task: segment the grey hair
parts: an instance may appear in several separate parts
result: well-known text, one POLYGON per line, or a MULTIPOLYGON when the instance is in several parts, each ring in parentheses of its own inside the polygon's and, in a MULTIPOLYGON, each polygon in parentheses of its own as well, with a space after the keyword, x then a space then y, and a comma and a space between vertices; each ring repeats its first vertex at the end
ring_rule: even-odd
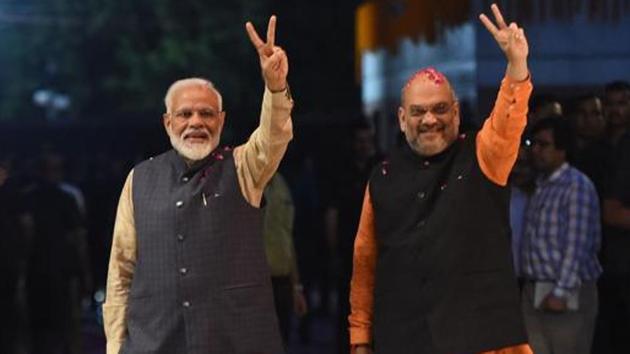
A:
POLYGON ((171 113, 173 96, 179 90, 185 87, 196 86, 200 86, 208 89, 212 91, 217 95, 218 101, 218 110, 221 111, 223 110, 222 105, 222 96, 215 86, 212 82, 208 80, 203 78, 194 77, 192 78, 187 78, 176 81, 169 87, 165 96, 164 101, 166 108, 166 113, 171 113))

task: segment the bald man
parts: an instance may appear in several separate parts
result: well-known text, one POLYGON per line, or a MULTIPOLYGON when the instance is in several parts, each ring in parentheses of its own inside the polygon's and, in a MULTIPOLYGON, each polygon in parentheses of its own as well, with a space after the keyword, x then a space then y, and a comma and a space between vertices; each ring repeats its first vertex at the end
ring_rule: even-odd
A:
POLYGON ((511 260, 508 175, 517 157, 520 138, 526 123, 528 101, 532 90, 527 64, 528 44, 523 30, 514 23, 507 26, 497 6, 492 5, 496 25, 483 14, 479 17, 506 55, 507 69, 493 111, 477 134, 459 135, 460 111, 454 91, 446 77, 433 68, 422 69, 412 76, 402 90, 401 104, 398 111, 399 124, 407 143, 373 171, 365 195, 355 244, 353 273, 350 298, 352 311, 349 317, 351 346, 354 353, 438 354, 443 353, 530 353, 521 312, 518 290, 511 260))

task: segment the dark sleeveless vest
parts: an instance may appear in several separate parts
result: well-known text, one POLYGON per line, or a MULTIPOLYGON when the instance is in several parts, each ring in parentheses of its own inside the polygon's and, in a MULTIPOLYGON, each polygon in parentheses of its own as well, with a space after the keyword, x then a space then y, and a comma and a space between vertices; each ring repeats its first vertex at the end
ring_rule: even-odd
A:
POLYGON ((378 256, 375 275, 374 334, 375 353, 383 354, 447 354, 477 353, 527 342, 522 318, 516 280, 512 269, 509 218, 509 190, 493 183, 481 172, 476 155, 475 135, 461 137, 443 153, 429 158, 420 157, 406 145, 375 169, 370 180, 370 193, 374 209, 378 256))
POLYGON ((214 151, 207 159, 188 168, 181 157, 173 150, 138 165, 133 173, 133 198, 135 225, 137 236, 137 261, 132 281, 127 314, 127 335, 121 353, 188 354, 275 354, 283 352, 274 309, 270 277, 263 246, 260 210, 249 205, 242 195, 231 150, 222 149, 214 151))

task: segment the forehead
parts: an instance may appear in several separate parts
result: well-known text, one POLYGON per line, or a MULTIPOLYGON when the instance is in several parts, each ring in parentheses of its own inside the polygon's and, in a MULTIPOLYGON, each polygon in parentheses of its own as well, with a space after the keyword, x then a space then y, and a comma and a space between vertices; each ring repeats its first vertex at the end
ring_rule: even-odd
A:
POLYGON ((407 85, 403 93, 403 102, 410 105, 428 105, 443 102, 450 102, 453 98, 450 85, 448 82, 439 83, 421 78, 417 78, 407 85))
POLYGON ((216 93, 213 89, 199 85, 188 85, 190 86, 185 86, 177 90, 173 95, 173 99, 172 103, 174 109, 185 107, 209 106, 218 110, 218 97, 216 93))

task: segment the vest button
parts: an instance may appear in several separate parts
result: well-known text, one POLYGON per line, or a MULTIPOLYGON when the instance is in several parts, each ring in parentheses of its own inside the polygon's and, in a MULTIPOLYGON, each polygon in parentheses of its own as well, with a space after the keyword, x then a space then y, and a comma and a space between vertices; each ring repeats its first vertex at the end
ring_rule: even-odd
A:
POLYGON ((183 177, 182 178, 182 182, 184 182, 184 183, 189 181, 189 177, 185 176, 183 177))
POLYGON ((184 241, 184 237, 185 238, 182 234, 178 234, 177 236, 177 240, 181 242, 182 241, 184 241))
POLYGON ((192 305, 191 304, 189 301, 183 301, 182 304, 183 307, 188 308, 192 305))
POLYGON ((181 201, 177 201, 175 205, 177 206, 175 207, 181 208, 183 206, 184 202, 180 200, 181 201))
POLYGON ((426 168, 427 167, 430 165, 430 162, 427 160, 425 160, 423 164, 426 168))
POLYGON ((426 193, 424 192, 419 192, 417 195, 419 199, 424 199, 426 197, 426 193))
POLYGON ((424 227, 425 223, 426 223, 425 220, 420 220, 422 221, 419 221, 416 225, 417 228, 421 228, 424 227))
POLYGON ((183 267, 181 268, 180 268, 179 272, 181 272, 179 273, 183 275, 187 274, 187 268, 183 267))

